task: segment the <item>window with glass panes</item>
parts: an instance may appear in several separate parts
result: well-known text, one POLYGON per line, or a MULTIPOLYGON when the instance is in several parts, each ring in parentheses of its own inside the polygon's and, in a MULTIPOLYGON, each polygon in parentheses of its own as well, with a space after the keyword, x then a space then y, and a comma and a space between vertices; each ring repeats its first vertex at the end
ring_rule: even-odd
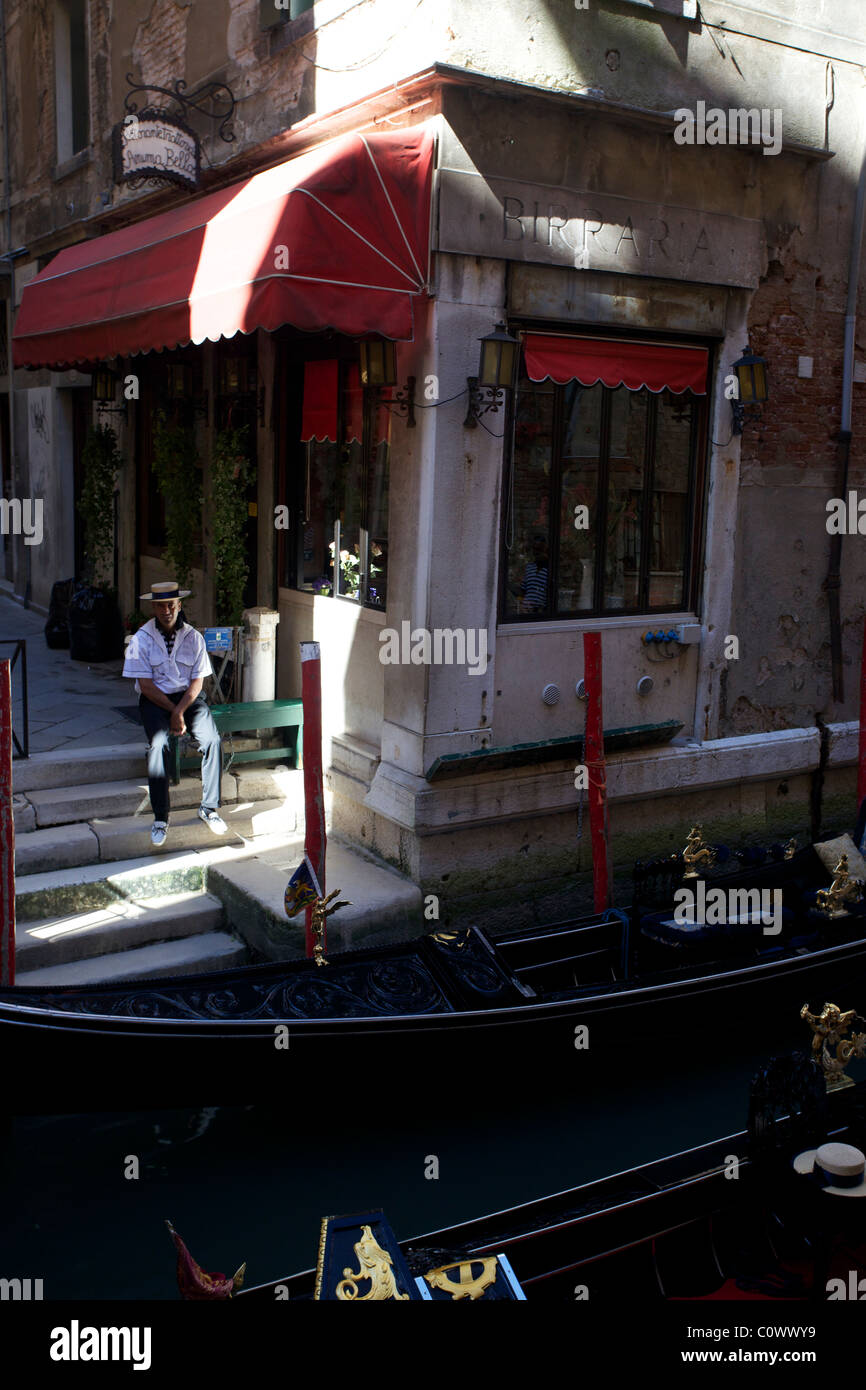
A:
POLYGON ((311 438, 303 447, 306 454, 297 532, 287 548, 288 565, 285 580, 288 586, 321 595, 347 598, 384 611, 387 597, 390 426, 391 416, 387 407, 379 404, 374 393, 363 389, 357 363, 339 363, 338 405, 335 415, 339 440, 311 438))
POLYGON ((530 380, 523 372, 515 392, 512 455, 506 473, 501 621, 546 620, 561 617, 677 611, 695 606, 706 423, 706 396, 641 389, 530 380))

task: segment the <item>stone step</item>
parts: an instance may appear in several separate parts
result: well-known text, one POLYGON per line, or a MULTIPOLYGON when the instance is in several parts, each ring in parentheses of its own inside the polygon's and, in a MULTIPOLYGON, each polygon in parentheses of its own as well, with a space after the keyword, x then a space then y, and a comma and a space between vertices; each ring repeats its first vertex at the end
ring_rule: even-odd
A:
POLYGON ((116 745, 103 748, 63 750, 32 754, 29 758, 13 761, 13 788, 16 793, 139 777, 141 776, 145 758, 146 742, 142 732, 141 743, 116 745))
MULTIPOLYGON (((14 798, 16 833, 55 826, 128 816, 151 816, 146 778, 142 776, 136 779, 98 782, 31 790, 14 798)), ((239 802, 284 799, 293 819, 290 829, 295 830, 299 812, 303 818, 303 772, 285 767, 241 770, 237 774, 223 773, 220 798, 224 805, 239 802)), ((197 809, 201 800, 201 780, 195 776, 184 776, 176 787, 171 787, 170 800, 173 809, 197 809)))
POLYGON ((37 828, 36 814, 34 808, 27 800, 23 794, 13 794, 12 802, 13 810, 13 819, 14 831, 16 835, 29 832, 37 828))
POLYGON ((168 894, 157 898, 134 900, 119 898, 97 909, 68 916, 44 918, 16 925, 16 969, 18 973, 127 950, 159 942, 218 931, 223 925, 223 905, 211 895, 200 892, 168 894))
MULTIPOLYGON (((373 856, 330 838, 327 848, 327 891, 340 887, 340 898, 350 903, 327 921, 327 938, 331 950, 348 950, 416 936, 424 929, 421 888, 373 856)), ((288 920, 284 907, 285 886, 304 857, 304 841, 300 837, 271 849, 263 849, 252 858, 216 864, 207 871, 208 890, 222 901, 228 925, 259 955, 272 960, 301 958, 304 954, 304 913, 288 920)))
MULTIPOLYGON (((16 794, 62 787, 130 779, 138 781, 144 775, 146 755, 146 741, 142 730, 140 738, 133 742, 98 748, 81 748, 32 753, 28 759, 14 759, 13 764, 13 789, 16 794)), ((233 745, 226 736, 223 749, 227 754, 261 746, 262 740, 245 739, 233 734, 233 745)), ((260 763, 232 765, 228 770, 232 776, 248 768, 254 777, 265 770, 260 763)))
POLYGON ((96 984, 141 980, 166 975, 183 975, 230 968, 247 963, 248 953, 243 943, 224 932, 210 932, 205 934, 77 961, 22 972, 16 975, 16 985, 22 988, 41 986, 62 987, 78 987, 96 984))
MULTIPOLYGON (((146 781, 127 781, 101 782, 27 792, 26 799, 35 812, 36 829, 114 817, 151 815, 146 781)), ((187 777, 171 790, 171 807, 182 809, 197 808, 201 800, 201 781, 187 777)), ((226 802, 237 800, 236 780, 229 774, 223 776, 222 799, 226 802)))
POLYGON ((106 819, 95 818, 89 822, 38 829, 20 836, 16 840, 16 874, 27 875, 80 865, 110 862, 151 853, 155 860, 174 851, 212 847, 217 843, 237 848, 263 837, 284 837, 295 830, 296 816, 291 804, 283 799, 262 802, 244 801, 222 807, 221 813, 228 827, 225 835, 217 837, 192 809, 172 810, 166 842, 160 849, 150 846, 151 813, 106 819))
POLYGON ((24 922, 91 911, 126 898, 139 900, 180 893, 200 892, 203 887, 206 856, 193 852, 166 855, 155 862, 153 855, 119 862, 110 867, 103 864, 91 864, 22 876, 16 881, 16 921, 24 922))

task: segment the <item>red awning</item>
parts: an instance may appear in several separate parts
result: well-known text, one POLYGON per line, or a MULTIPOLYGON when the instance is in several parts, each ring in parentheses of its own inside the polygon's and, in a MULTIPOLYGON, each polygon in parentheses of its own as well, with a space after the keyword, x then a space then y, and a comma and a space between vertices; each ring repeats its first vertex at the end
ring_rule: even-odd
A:
POLYGON ((612 389, 623 386, 630 390, 648 389, 657 393, 666 389, 678 394, 688 390, 699 395, 706 394, 708 355, 706 348, 566 336, 530 334, 523 340, 527 374, 534 382, 549 378, 559 385, 575 380, 588 387, 600 383, 612 389))
POLYGON ((413 328, 412 298, 422 293, 427 280, 433 133, 429 124, 401 131, 349 135, 234 185, 134 225, 62 251, 25 289, 12 340, 15 367, 60 367, 225 337, 290 324, 310 332, 331 328, 354 337, 375 333, 394 339, 411 340, 413 328))

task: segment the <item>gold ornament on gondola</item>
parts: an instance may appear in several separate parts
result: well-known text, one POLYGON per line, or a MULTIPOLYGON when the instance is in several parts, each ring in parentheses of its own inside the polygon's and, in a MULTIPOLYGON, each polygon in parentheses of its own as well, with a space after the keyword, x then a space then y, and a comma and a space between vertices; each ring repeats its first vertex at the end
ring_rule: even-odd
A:
POLYGON ((812 1059, 823 1071, 828 1092, 852 1086, 854 1082, 845 1073, 848 1065, 852 1059, 866 1057, 866 1031, 860 1032, 853 1031, 855 1022, 866 1027, 866 1021, 854 1009, 844 1012, 834 1004, 825 1002, 821 1014, 815 1015, 810 1012, 807 1004, 803 1005, 799 1015, 809 1024, 812 1031, 812 1059), (830 1050, 835 1047, 835 1054, 830 1050))
POLYGON ((392 1266, 394 1257, 375 1240, 370 1225, 363 1225, 361 1238, 353 1247, 359 1267, 355 1272, 349 1266, 343 1269, 344 1278, 337 1284, 335 1291, 336 1298, 341 1301, 370 1301, 409 1300, 409 1293, 399 1293, 392 1266), (363 1282, 369 1282, 370 1287, 364 1294, 359 1293, 359 1285, 363 1282))
POLYGON ((432 1287, 449 1293, 453 1301, 467 1299, 474 1301, 483 1297, 488 1288, 495 1284, 497 1277, 497 1256, 471 1259, 439 1267, 426 1273, 423 1277, 432 1287), (450 1277, 453 1270, 457 1272, 456 1278, 450 1277))
POLYGON ((819 911, 832 918, 848 915, 845 903, 859 903, 863 896, 863 880, 852 877, 849 870, 847 854, 843 854, 835 867, 833 879, 829 888, 817 890, 816 905, 819 911))
POLYGON ((686 866, 686 871, 683 876, 684 880, 698 879, 698 868, 710 868, 716 861, 716 850, 703 841, 701 825, 696 825, 689 832, 683 852, 683 861, 686 866))
POLYGON ((324 935, 326 919, 340 908, 352 904, 347 901, 332 902, 342 890, 338 888, 325 897, 316 899, 312 907, 311 929, 315 940, 313 952, 313 957, 317 966, 323 966, 329 964, 324 953, 322 942, 324 935))

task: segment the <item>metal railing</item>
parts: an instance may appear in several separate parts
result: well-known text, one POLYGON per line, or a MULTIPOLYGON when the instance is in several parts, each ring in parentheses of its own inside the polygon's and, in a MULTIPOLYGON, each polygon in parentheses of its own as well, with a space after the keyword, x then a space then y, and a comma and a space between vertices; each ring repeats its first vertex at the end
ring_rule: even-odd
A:
POLYGON ((10 660, 10 673, 12 684, 12 724, 13 758, 29 758, 29 717, 27 671, 26 639, 0 639, 0 656, 10 660), (18 670, 17 693, 21 708, 21 737, 20 740, 15 730, 16 682, 16 669, 18 670), (4 649, 10 647, 15 649, 11 657, 7 657, 4 649))

